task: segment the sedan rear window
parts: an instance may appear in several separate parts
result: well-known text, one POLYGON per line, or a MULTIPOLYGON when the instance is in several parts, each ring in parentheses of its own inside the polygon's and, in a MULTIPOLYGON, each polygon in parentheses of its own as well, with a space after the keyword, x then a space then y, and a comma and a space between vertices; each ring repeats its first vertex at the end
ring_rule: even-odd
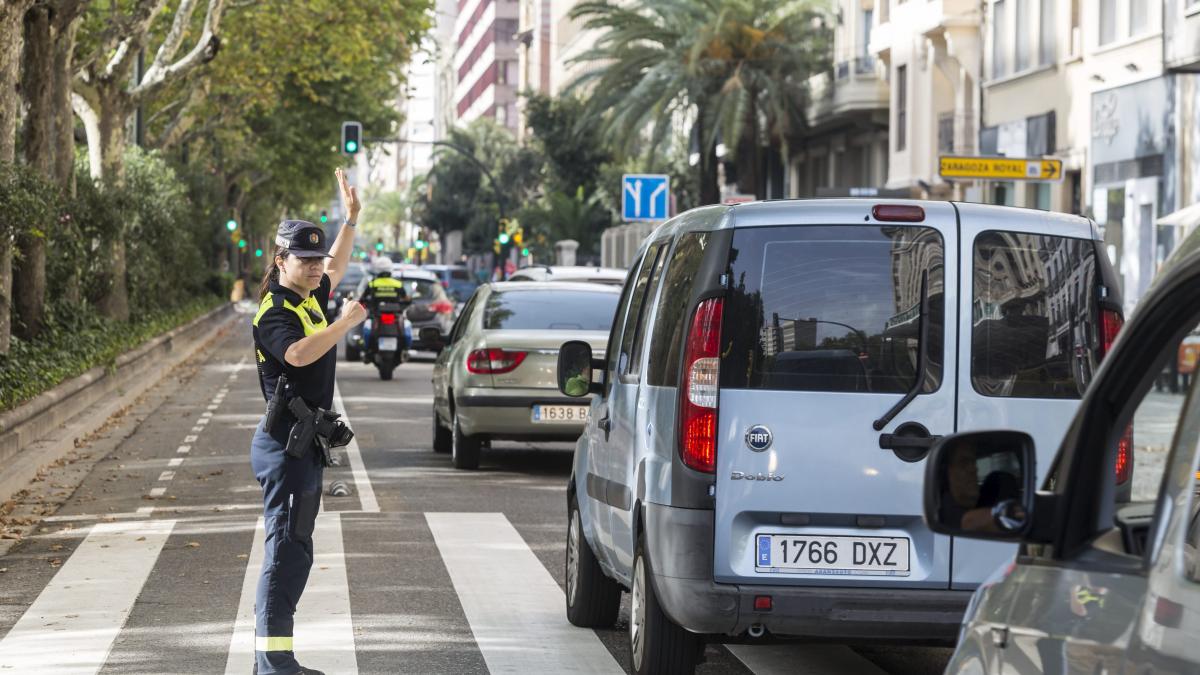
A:
POLYGON ((427 300, 434 301, 446 298, 444 290, 439 282, 422 279, 401 278, 402 281, 411 300, 427 300))
POLYGON ((619 297, 618 293, 556 290, 549 289, 494 292, 488 298, 483 319, 483 328, 487 330, 504 329, 527 330, 569 330, 610 331, 619 297))
POLYGON ((927 367, 922 392, 936 391, 942 378, 944 308, 944 246, 940 234, 932 228, 901 226, 794 226, 741 229, 735 232, 731 254, 732 286, 726 303, 722 332, 721 386, 726 388, 832 392, 903 393, 914 387, 920 349, 924 349, 927 367), (923 285, 928 297, 928 345, 919 344, 923 285))
POLYGON ((982 232, 974 242, 971 356, 971 375, 974 388, 982 395, 1004 397, 1079 399, 1099 364, 1101 341, 1098 331, 1097 269, 1093 242, 1082 239, 999 231, 982 232))

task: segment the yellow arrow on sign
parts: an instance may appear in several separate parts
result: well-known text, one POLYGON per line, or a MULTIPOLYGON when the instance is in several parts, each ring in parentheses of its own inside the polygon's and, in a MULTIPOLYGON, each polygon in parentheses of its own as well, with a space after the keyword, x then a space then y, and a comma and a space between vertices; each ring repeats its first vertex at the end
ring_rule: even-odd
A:
POLYGON ((1003 180, 1028 180, 1037 181, 1060 180, 1062 176, 1062 161, 1057 159, 1033 159, 993 157, 976 157, 942 156, 939 160, 939 174, 945 178, 973 178, 1003 180))

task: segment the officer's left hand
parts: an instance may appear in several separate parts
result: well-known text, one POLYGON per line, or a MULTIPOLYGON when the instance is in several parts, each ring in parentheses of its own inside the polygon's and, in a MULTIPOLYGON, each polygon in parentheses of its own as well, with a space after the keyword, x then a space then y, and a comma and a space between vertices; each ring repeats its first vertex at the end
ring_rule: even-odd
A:
POLYGON ((356 189, 348 184, 345 172, 340 167, 335 170, 335 175, 338 181, 340 189, 343 204, 347 213, 347 220, 352 223, 356 223, 361 207, 357 194, 356 189))

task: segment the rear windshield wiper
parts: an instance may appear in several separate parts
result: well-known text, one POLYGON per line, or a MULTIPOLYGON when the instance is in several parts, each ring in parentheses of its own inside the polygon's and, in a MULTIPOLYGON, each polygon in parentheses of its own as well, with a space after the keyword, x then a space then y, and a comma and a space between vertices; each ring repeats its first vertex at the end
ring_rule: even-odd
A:
POLYGON ((927 347, 929 327, 929 320, 928 269, 922 272, 921 286, 920 309, 918 329, 918 348, 915 381, 903 398, 899 401, 881 417, 873 422, 873 428, 877 431, 881 430, 917 396, 923 387, 926 375, 927 363, 926 351, 927 347))

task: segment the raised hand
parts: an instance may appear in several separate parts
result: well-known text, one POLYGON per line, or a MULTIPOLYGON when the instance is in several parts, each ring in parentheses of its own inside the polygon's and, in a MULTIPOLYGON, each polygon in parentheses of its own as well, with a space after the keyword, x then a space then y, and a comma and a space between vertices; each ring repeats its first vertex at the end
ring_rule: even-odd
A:
POLYGON ((335 170, 335 175, 340 189, 342 202, 347 214, 347 222, 356 223, 358 215, 361 209, 361 205, 357 195, 356 188, 349 185, 344 171, 340 167, 335 170))

